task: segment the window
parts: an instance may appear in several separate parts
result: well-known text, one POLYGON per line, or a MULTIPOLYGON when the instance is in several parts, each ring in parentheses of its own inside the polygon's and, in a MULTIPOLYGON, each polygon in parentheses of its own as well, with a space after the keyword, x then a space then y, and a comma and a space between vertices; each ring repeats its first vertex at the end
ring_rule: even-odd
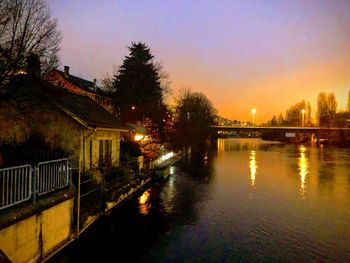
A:
POLYGON ((112 140, 99 140, 99 166, 102 167, 107 167, 111 166, 112 154, 112 140))
POLYGON ((93 147, 92 149, 93 145, 92 141, 90 141, 89 146, 90 147, 89 150, 89 154, 90 168, 94 167, 93 166, 93 162, 92 158, 93 154, 93 147))

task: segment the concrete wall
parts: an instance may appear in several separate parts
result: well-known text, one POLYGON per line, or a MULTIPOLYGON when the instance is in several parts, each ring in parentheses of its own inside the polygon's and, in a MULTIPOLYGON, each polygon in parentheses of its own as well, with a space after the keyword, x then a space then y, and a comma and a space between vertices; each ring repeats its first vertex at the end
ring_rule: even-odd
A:
POLYGON ((10 226, 0 230, 0 248, 12 262, 16 263, 25 262, 37 262, 43 258, 48 256, 52 251, 69 240, 72 236, 73 199, 69 199, 61 203, 37 214, 20 221, 10 226))

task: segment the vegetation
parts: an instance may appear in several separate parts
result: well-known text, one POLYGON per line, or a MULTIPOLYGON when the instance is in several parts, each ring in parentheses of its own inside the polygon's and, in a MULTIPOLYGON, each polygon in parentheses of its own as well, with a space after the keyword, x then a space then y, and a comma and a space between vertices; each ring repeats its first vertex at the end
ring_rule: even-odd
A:
POLYGON ((154 57, 151 53, 150 48, 143 43, 135 43, 133 42, 129 49, 130 54, 124 59, 122 64, 114 77, 112 85, 112 90, 116 104, 119 109, 119 113, 121 118, 126 121, 143 121, 148 117, 160 126, 166 113, 166 107, 163 100, 166 88, 162 86, 162 82, 160 70, 154 61, 154 57))
POLYGON ((318 110, 317 113, 318 125, 321 127, 330 127, 334 125, 335 118, 337 106, 337 103, 336 98, 334 93, 331 93, 327 94, 323 92, 322 92, 318 94, 317 105, 318 110))
POLYGON ((302 101, 297 103, 293 105, 286 111, 285 118, 284 118, 282 112, 278 117, 274 116, 272 118, 267 124, 271 126, 300 126, 304 123, 304 126, 312 126, 312 116, 311 118, 312 112, 310 102, 306 103, 303 99, 302 101))
POLYGON ((175 115, 175 125, 174 123, 175 131, 176 141, 185 146, 189 146, 192 144, 201 143, 207 139, 210 133, 210 126, 215 124, 216 110, 213 106, 210 100, 203 94, 199 92, 192 92, 189 90, 184 90, 176 100, 175 115))
POLYGON ((4 0, 0 2, 0 87, 4 87, 4 84, 8 83, 10 77, 19 73, 25 69, 27 57, 33 53, 39 56, 43 72, 46 73, 57 67, 59 63, 58 54, 61 35, 57 28, 57 24, 56 20, 52 19, 49 8, 44 0, 22 0, 18 1, 8 0, 4 0))

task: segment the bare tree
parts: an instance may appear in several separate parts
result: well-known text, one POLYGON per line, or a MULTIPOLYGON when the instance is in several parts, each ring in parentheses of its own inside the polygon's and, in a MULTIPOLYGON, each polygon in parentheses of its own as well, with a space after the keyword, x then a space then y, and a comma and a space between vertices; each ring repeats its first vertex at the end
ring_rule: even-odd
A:
POLYGON ((203 93, 197 92, 193 92, 190 90, 186 89, 181 91, 179 96, 176 98, 175 115, 175 123, 176 137, 178 142, 188 146, 193 143, 204 142, 210 134, 210 126, 214 124, 216 119, 217 111, 214 107, 212 103, 203 93))
POLYGON ((335 95, 333 92, 328 94, 323 92, 322 92, 318 94, 317 105, 318 109, 317 114, 318 118, 319 126, 326 127, 331 127, 334 123, 337 106, 337 103, 335 95))
POLYGON ((59 44, 61 40, 61 34, 57 28, 57 21, 51 17, 51 13, 45 0, 2 0, 0 3, 0 85, 5 84, 12 75, 16 74, 26 66, 26 59, 29 55, 34 53, 39 57, 43 73, 46 73, 59 65, 58 53, 59 49, 59 44))

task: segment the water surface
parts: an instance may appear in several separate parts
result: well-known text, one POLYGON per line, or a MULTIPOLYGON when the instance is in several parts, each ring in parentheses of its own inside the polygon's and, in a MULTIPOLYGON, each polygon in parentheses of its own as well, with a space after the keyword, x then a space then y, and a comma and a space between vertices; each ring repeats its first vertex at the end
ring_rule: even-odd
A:
POLYGON ((350 261, 350 149, 308 147, 304 145, 287 145, 253 139, 223 139, 218 141, 216 149, 194 155, 189 162, 173 168, 171 177, 164 183, 154 185, 139 197, 128 202, 121 208, 114 211, 111 216, 103 219, 77 242, 55 257, 52 261, 57 262, 222 262, 252 262, 285 261, 297 262, 314 261, 350 261))

